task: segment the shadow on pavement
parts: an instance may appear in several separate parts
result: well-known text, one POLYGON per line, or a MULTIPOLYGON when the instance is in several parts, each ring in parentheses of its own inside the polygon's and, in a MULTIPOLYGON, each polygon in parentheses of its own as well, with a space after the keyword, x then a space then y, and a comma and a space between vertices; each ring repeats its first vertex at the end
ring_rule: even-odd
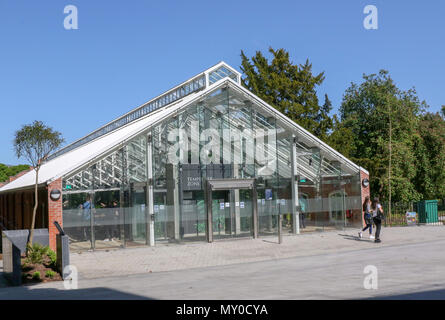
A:
POLYGON ((399 294, 387 296, 382 296, 373 298, 365 299, 368 300, 445 300, 445 289, 442 289, 438 290, 434 290, 417 292, 404 294, 399 294))
POLYGON ((366 242, 370 242, 374 243, 374 240, 373 240, 366 238, 360 238, 357 236, 350 235, 344 234, 339 234, 340 237, 341 235, 344 239, 348 240, 359 241, 366 242))
POLYGON ((137 295, 108 288, 100 287, 80 289, 74 289, 68 290, 51 288, 31 289, 25 285, 21 287, 9 287, 0 289, 0 300, 154 300, 151 298, 137 295))

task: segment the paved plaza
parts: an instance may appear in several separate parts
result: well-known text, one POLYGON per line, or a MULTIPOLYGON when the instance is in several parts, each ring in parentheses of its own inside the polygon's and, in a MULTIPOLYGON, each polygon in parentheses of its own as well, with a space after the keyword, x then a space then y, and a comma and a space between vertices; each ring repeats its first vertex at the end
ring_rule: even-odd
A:
POLYGON ((0 299, 203 299, 345 299, 368 298, 422 298, 445 299, 445 257, 443 250, 445 243, 445 226, 382 228, 382 243, 377 244, 366 238, 358 239, 356 230, 337 231, 284 237, 283 244, 278 244, 276 238, 252 239, 208 243, 157 246, 153 248, 143 248, 77 253, 71 255, 71 263, 77 267, 79 272, 79 290, 65 290, 61 281, 25 287, 0 289, 0 299), (364 290, 364 268, 368 265, 375 265, 378 271, 378 290, 364 290))

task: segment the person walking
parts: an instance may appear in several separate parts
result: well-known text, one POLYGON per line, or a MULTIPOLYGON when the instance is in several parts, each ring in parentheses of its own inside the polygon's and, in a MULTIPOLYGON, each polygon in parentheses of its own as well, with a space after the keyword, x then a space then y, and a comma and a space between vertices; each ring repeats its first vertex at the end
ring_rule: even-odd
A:
POLYGON ((375 236, 375 240, 376 244, 381 242, 380 237, 381 226, 382 220, 384 216, 383 210, 378 197, 375 197, 372 202, 371 207, 373 214, 372 214, 374 225, 375 223, 376 229, 375 236))
POLYGON ((374 236, 372 234, 372 227, 373 221, 371 211, 371 204, 370 197, 366 196, 363 204, 363 208, 364 220, 366 224, 366 226, 360 231, 359 232, 359 238, 363 238, 363 232, 368 229, 369 229, 369 238, 374 240, 374 236))

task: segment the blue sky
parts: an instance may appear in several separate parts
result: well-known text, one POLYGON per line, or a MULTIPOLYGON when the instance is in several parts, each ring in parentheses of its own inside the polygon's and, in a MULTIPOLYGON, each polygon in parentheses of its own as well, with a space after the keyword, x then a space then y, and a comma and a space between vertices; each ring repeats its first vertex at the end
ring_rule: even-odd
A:
POLYGON ((15 130, 34 120, 41 120, 62 133, 67 142, 71 142, 166 90, 222 60, 239 69, 241 49, 250 57, 258 50, 265 52, 269 47, 284 48, 290 52, 293 63, 303 63, 309 57, 315 72, 325 71, 326 80, 318 91, 320 97, 327 93, 333 102, 334 113, 341 102, 343 93, 351 82, 360 82, 363 73, 377 73, 379 69, 387 69, 400 88, 405 89, 415 86, 421 99, 426 101, 431 107, 430 111, 438 111, 445 102, 445 36, 445 1, 363 1, 359 0, 339 1, 318 0, 304 1, 154 1, 48 0, 44 1, 0 0, 0 163, 14 164, 25 162, 15 158, 12 143, 15 130), (65 5, 77 5, 79 17, 79 30, 65 30, 63 26, 65 5), (378 8, 378 30, 366 30, 363 26, 363 9, 370 3, 378 8))

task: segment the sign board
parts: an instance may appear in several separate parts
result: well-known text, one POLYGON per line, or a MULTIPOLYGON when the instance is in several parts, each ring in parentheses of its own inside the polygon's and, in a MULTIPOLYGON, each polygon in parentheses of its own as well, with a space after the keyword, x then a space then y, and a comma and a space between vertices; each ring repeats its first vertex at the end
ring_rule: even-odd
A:
POLYGON ((160 205, 160 210, 164 210, 165 206, 164 205, 160 205))
POLYGON ((235 206, 238 207, 239 207, 240 203, 239 205, 239 202, 235 202, 235 206))
POLYGON ((228 207, 230 207, 230 202, 226 202, 225 205, 226 209, 228 207))
POLYGON ((240 202, 240 208, 244 208, 244 202, 240 202))
POLYGON ((181 176, 182 183, 182 187, 184 191, 199 190, 203 189, 202 188, 201 169, 199 164, 184 164, 182 167, 182 178, 181 176))
POLYGON ((265 205, 265 199, 261 199, 261 204, 264 205, 265 205))
POLYGON ((272 189, 266 189, 265 192, 265 199, 268 200, 272 200, 272 189))
POLYGON ((224 202, 220 202, 220 210, 224 210, 224 207, 225 203, 224 202))
POLYGON ((417 223, 417 216, 416 212, 406 212, 406 221, 408 226, 416 225, 417 223))

